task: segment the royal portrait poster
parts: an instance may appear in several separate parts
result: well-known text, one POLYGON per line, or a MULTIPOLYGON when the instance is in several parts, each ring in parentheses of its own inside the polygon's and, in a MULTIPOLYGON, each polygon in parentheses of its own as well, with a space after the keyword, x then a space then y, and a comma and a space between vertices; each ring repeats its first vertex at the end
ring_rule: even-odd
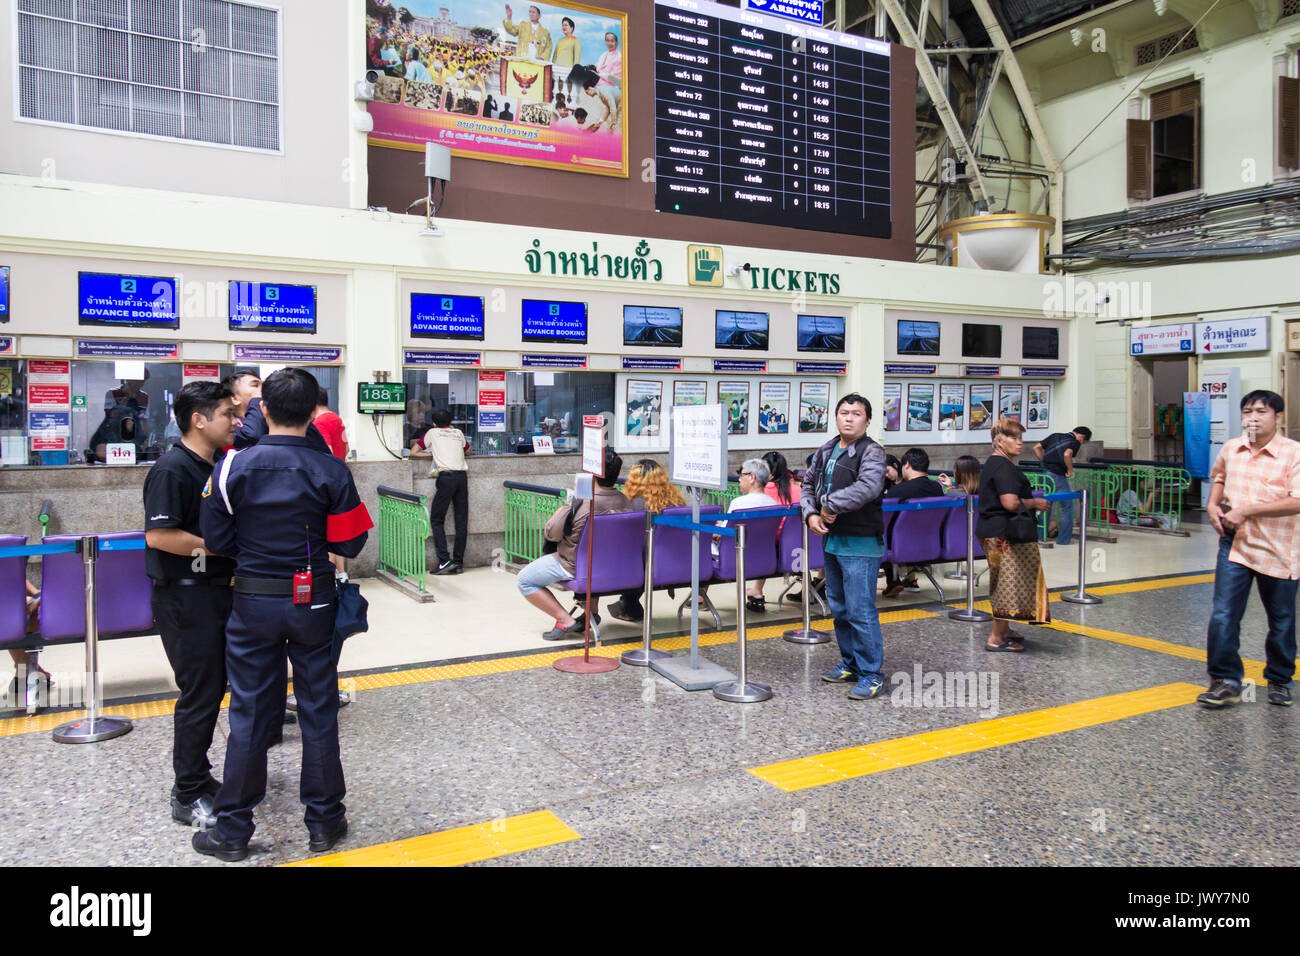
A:
POLYGON ((366 70, 376 74, 374 99, 367 105, 374 124, 370 144, 423 151, 426 142, 443 143, 457 156, 623 177, 628 175, 625 69, 626 14, 578 4, 504 3, 485 0, 366 0, 366 70))

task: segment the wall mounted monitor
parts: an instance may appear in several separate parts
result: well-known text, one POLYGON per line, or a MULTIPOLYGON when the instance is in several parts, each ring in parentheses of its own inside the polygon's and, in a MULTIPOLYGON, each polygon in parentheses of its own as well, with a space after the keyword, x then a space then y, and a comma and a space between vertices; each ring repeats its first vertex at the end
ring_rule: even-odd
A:
POLYGON ((985 358, 1000 358, 1002 353, 1002 327, 998 325, 962 323, 962 357, 985 358))
POLYGON ((940 324, 936 321, 921 321, 899 320, 897 324, 897 352, 901 355, 938 355, 940 350, 940 324))
POLYGON ((432 293, 412 293, 410 299, 410 333, 411 337, 482 341, 485 336, 485 313, 484 298, 479 296, 444 295, 432 293))
POLYGON ((168 277, 142 276, 80 272, 78 276, 78 295, 79 325, 148 328, 179 328, 175 278, 168 277))
POLYGON ((0 266, 0 323, 8 322, 10 319, 10 267, 6 266, 0 266))
POLYGON ((521 306, 521 338, 526 342, 578 344, 587 344, 587 303, 581 302, 523 299, 521 306))
POLYGON ((628 346, 646 346, 681 347, 683 340, 683 309, 676 307, 652 307, 624 305, 623 310, 623 345, 628 346))
POLYGON ((315 286, 241 281, 230 281, 229 286, 229 330, 243 330, 315 334, 317 326, 317 294, 315 286))
POLYGON ((769 317, 768 313, 724 311, 717 310, 715 321, 715 346, 720 349, 732 349, 766 351, 768 347, 769 317))
POLYGON ((1055 360, 1059 359, 1059 329, 1052 327, 1039 327, 1025 326, 1022 330, 1022 359, 1042 359, 1055 360))
POLYGON ((840 316, 801 315, 797 316, 797 350, 807 352, 843 352, 845 347, 845 318, 840 316))
MULTIPOLYGON (((701 0, 655 0, 655 205, 656 211, 874 237, 891 236, 891 132, 890 47, 887 42, 815 28, 758 11, 701 0)), ((911 122, 912 109, 909 97, 900 121, 911 122)))

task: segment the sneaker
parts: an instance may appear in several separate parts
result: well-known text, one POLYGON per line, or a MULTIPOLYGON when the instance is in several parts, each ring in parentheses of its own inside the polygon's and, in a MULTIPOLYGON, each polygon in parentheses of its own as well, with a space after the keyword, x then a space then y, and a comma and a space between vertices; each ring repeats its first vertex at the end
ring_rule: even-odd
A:
POLYGON ((920 593, 921 587, 914 578, 904 583, 904 591, 911 593, 920 593))
POLYGON ((848 693, 847 697, 852 700, 868 700, 884 695, 884 679, 877 674, 861 678, 848 693))
POLYGON ((557 624, 554 628, 542 634, 542 639, 548 641, 566 640, 572 638, 572 627, 566 628, 562 628, 557 624))
POLYGON ((182 802, 176 794, 171 797, 171 809, 173 819, 188 826, 199 826, 206 828, 214 826, 216 822, 216 816, 213 804, 213 797, 205 793, 190 802, 182 802))
POLYGON ((1292 695, 1289 686, 1270 682, 1268 685, 1268 703, 1281 706, 1292 706, 1292 695))
POLYGON ((435 575, 444 575, 459 574, 463 573, 463 566, 461 561, 451 560, 440 563, 438 567, 433 573, 435 575))
POLYGON ((1205 706, 1213 708, 1220 708, 1233 703, 1239 703, 1241 699, 1240 688, 1225 680, 1213 679, 1208 690, 1198 696, 1197 702, 1205 706))
POLYGON ((855 683, 858 679, 853 672, 842 665, 838 665, 822 675, 821 679, 826 682, 831 683, 855 683))

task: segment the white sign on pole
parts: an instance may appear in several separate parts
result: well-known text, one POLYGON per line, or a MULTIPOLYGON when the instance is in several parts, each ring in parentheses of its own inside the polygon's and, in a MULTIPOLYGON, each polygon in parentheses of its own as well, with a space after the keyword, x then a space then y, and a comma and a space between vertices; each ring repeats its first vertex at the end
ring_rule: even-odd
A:
POLYGON ((671 413, 670 452, 670 479, 673 483, 704 489, 725 490, 728 484, 726 439, 728 419, 721 404, 695 406, 674 406, 671 413))
POLYGON ((604 432, 603 427, 584 425, 582 436, 582 470, 599 477, 604 477, 604 432))

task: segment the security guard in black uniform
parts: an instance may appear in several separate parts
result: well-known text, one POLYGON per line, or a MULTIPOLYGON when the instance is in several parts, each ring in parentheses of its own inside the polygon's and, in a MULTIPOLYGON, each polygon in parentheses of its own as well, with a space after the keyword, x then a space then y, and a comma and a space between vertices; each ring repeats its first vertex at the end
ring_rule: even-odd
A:
POLYGON ((270 432, 253 447, 227 454, 202 494, 201 527, 209 550, 235 556, 234 601, 226 633, 226 660, 231 696, 224 781, 215 801, 216 825, 193 836, 195 850, 230 862, 243 859, 254 828, 253 809, 266 795, 266 748, 282 717, 286 689, 285 654, 292 663, 303 744, 301 794, 312 851, 328 851, 346 834, 344 783, 338 740, 337 668, 332 653, 337 593, 329 551, 354 558, 362 549, 372 522, 345 464, 334 456, 314 450, 305 436, 320 386, 304 369, 290 368, 272 374, 263 385, 263 407, 270 432))
POLYGON ((224 449, 230 444, 236 425, 230 390, 215 382, 193 382, 181 388, 172 407, 183 437, 150 468, 144 484, 147 574, 153 579, 152 611, 180 693, 174 712, 172 815, 179 823, 213 825, 213 799, 219 787, 207 758, 226 685, 225 632, 232 601, 233 559, 207 553, 200 532, 200 495, 224 449))

